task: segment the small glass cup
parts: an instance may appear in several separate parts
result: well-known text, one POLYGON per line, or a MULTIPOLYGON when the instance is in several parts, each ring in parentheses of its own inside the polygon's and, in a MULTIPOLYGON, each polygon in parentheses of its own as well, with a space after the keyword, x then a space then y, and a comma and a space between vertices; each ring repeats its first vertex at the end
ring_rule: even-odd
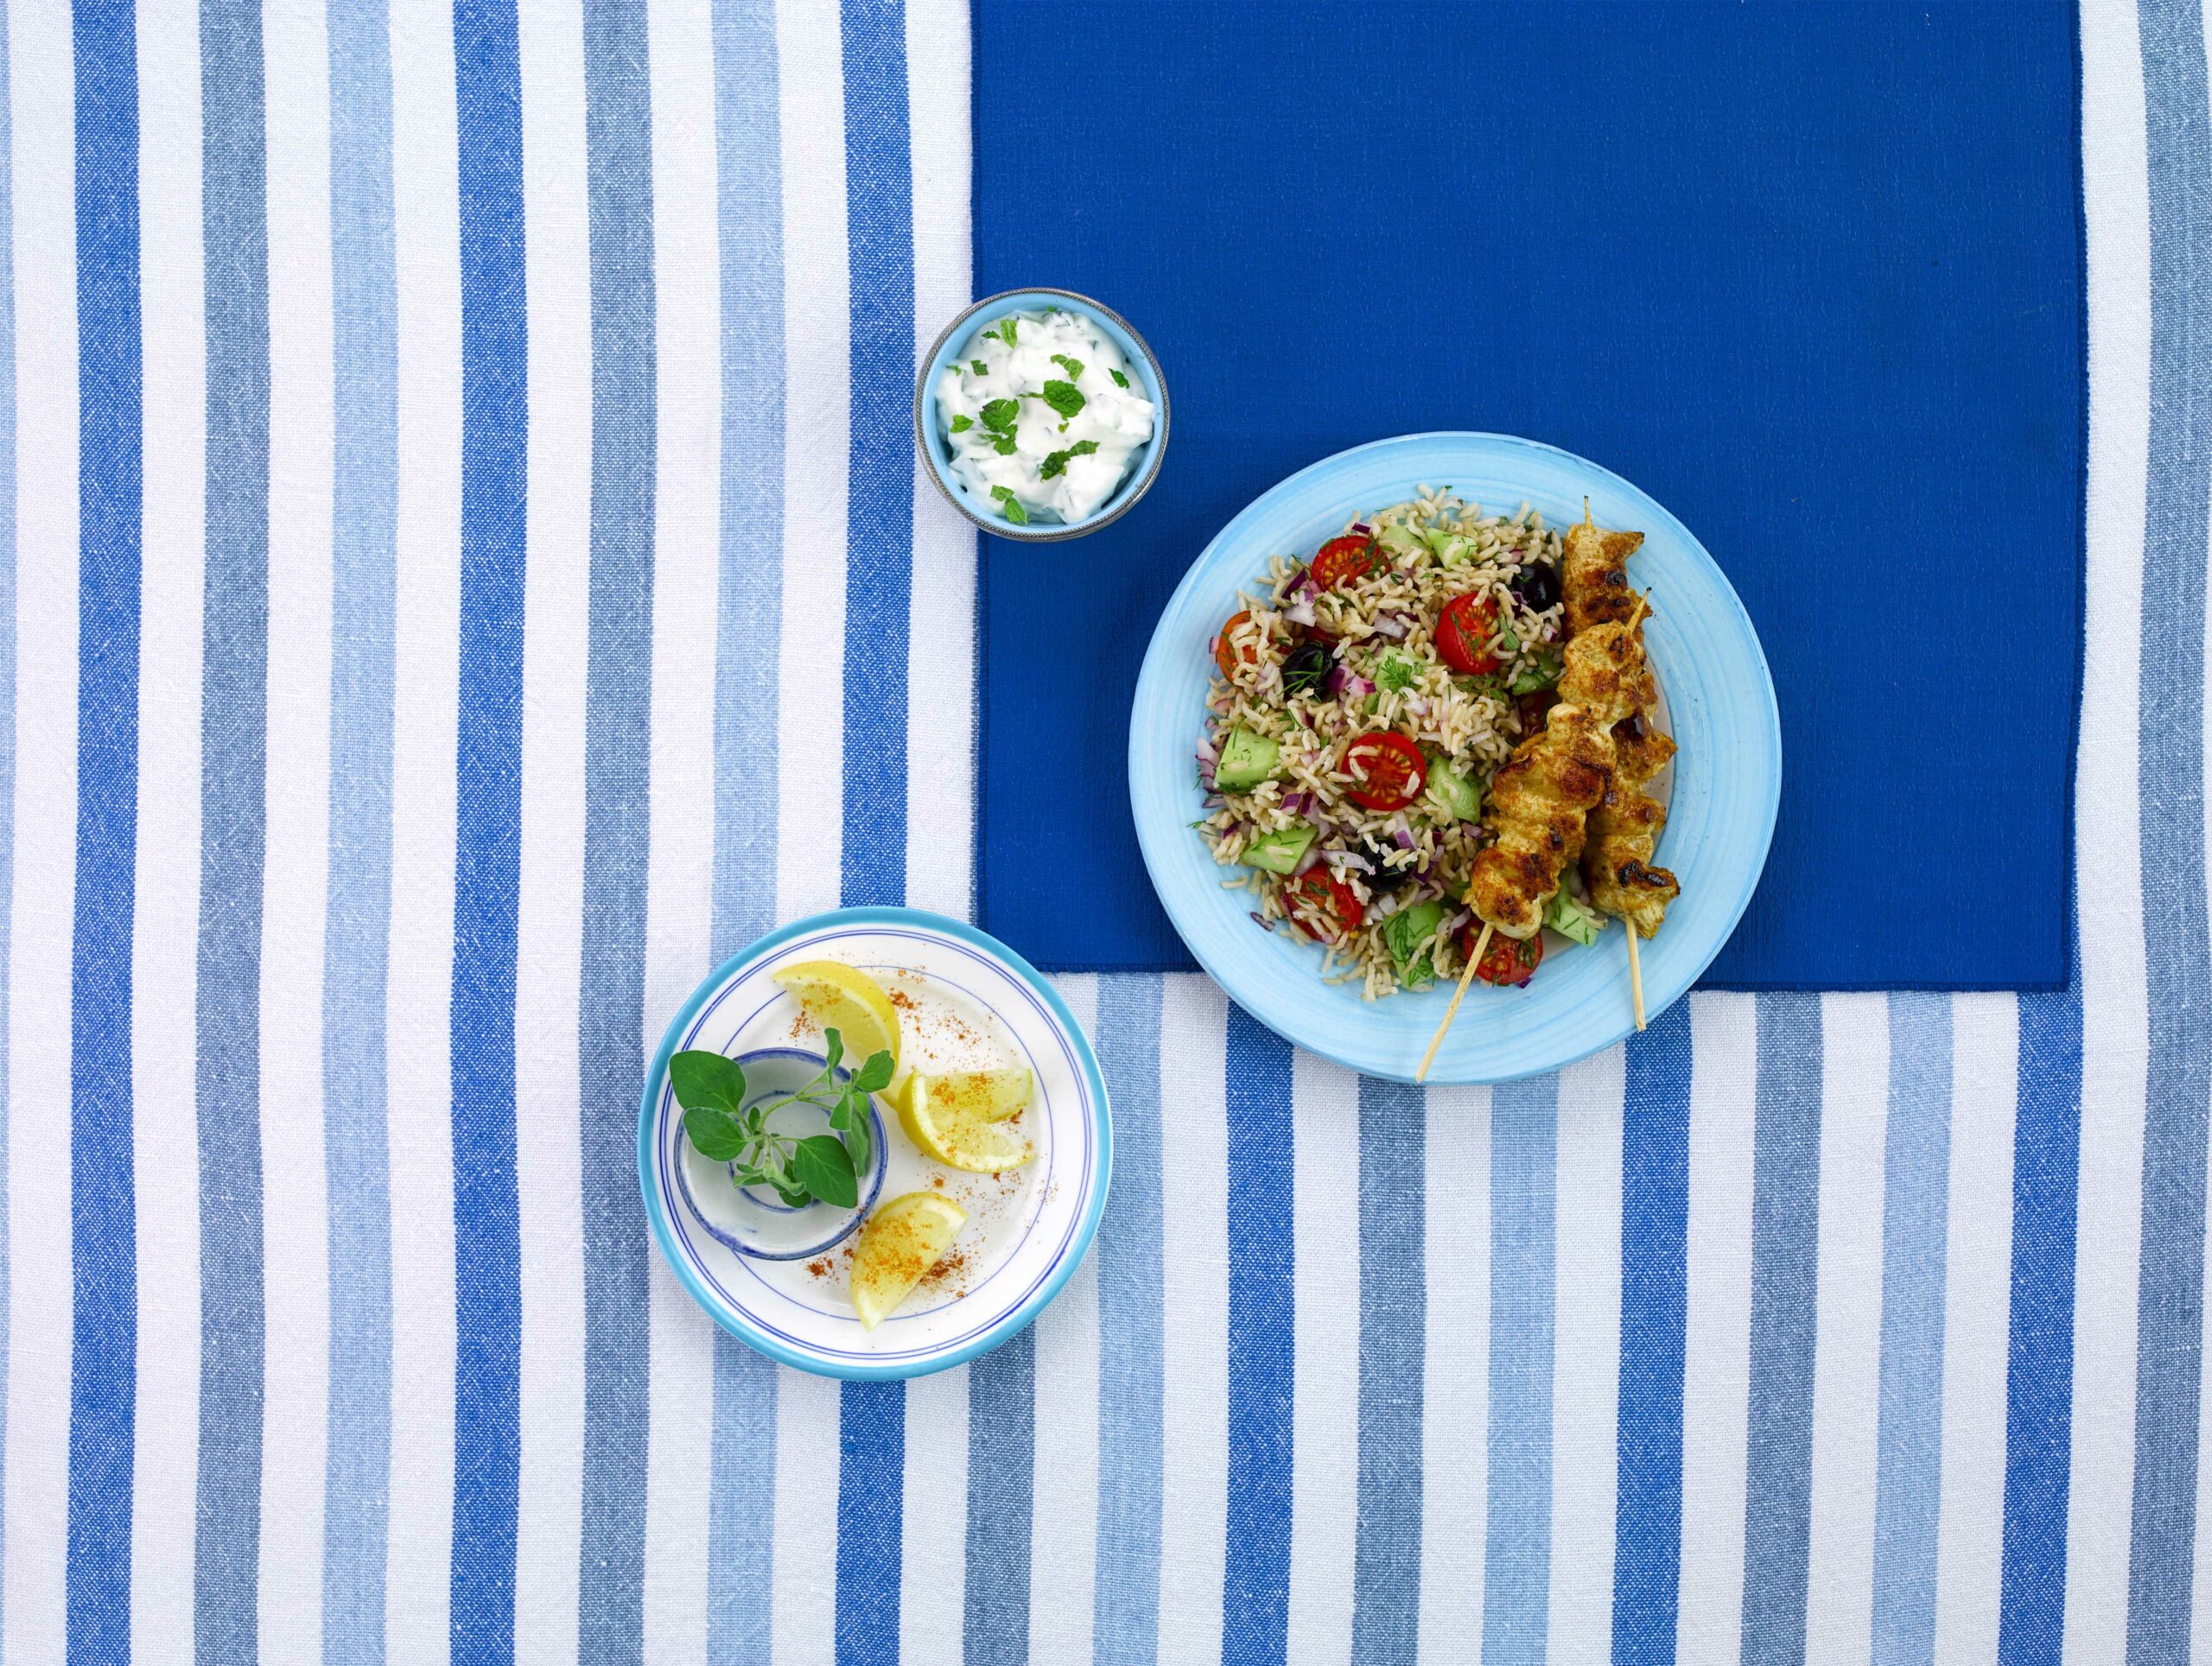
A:
MULTIPOLYGON (((680 1192, 695 1218, 712 1237, 735 1253, 763 1260, 801 1260, 823 1253, 837 1245, 864 1220, 880 1192, 886 1171, 887 1151, 882 1119, 872 1095, 868 1108, 872 1145, 868 1163, 859 1177, 857 1204, 849 1209, 837 1209, 817 1200, 795 1208, 766 1186, 741 1187, 734 1183, 734 1163, 715 1161, 701 1154, 683 1134, 677 1173, 680 1192)), ((735 1060, 745 1073, 747 1091, 742 1110, 789 1094, 819 1076, 827 1061, 823 1055, 796 1048, 770 1048, 741 1054, 735 1060)), ((801 1103, 782 1107, 772 1114, 770 1124, 777 1132, 796 1138, 831 1132, 825 1110, 801 1103)), ((850 1073, 840 1067, 833 1078, 842 1085, 850 1073)))

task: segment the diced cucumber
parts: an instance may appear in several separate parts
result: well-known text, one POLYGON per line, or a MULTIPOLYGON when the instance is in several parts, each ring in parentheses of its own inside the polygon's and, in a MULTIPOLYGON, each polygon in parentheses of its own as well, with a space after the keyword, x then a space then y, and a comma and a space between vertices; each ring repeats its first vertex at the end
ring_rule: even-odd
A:
POLYGON ((1430 758, 1424 798, 1437 813, 1463 821, 1474 821, 1481 815, 1482 792, 1469 772, 1444 760, 1440 754, 1430 758))
POLYGON ((1446 916, 1446 906, 1440 900, 1427 900, 1403 907, 1384 922, 1382 932, 1384 944, 1391 954, 1398 982, 1410 987, 1431 982, 1434 976, 1431 954, 1427 944, 1446 916))
POLYGON ((1316 837, 1317 830, 1309 823, 1301 823, 1261 836, 1246 846, 1239 860, 1246 865, 1281 874, 1288 874, 1294 870, 1316 837))
POLYGON ((1471 541, 1463 535, 1439 527, 1424 528, 1419 536, 1440 565, 1450 565, 1461 559, 1471 548, 1471 541))
POLYGON ((1216 788, 1224 792, 1246 792, 1273 775, 1280 758, 1277 742, 1240 726, 1233 727, 1224 739, 1215 773, 1216 788))
POLYGON ((1376 534, 1376 541, 1385 549, 1397 555, 1414 554, 1424 548, 1421 536, 1402 524, 1389 523, 1380 527, 1376 534))
POLYGON ((1592 945, 1605 924, 1603 917, 1580 901, 1562 885, 1553 895, 1545 910, 1545 925, 1585 946, 1592 945))
POLYGON ((1535 661, 1516 676, 1510 686, 1510 692, 1516 696, 1524 695, 1550 686, 1557 681, 1563 668, 1560 658, 1547 650, 1540 652, 1535 661))

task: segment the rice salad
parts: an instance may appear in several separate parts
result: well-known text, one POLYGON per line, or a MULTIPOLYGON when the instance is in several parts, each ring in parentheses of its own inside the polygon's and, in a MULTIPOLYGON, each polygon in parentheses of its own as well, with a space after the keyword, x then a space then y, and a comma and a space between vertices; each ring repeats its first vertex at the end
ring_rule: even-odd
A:
MULTIPOLYGON (((1522 741, 1541 731, 1560 670, 1565 633, 1559 579, 1563 537, 1525 504, 1508 517, 1424 485, 1415 497, 1354 520, 1308 559, 1275 556, 1211 643, 1216 664, 1196 754, 1205 813, 1194 825, 1230 876, 1224 887, 1249 892, 1254 922, 1323 945, 1320 976, 1333 982, 1357 979, 1368 1001, 1459 975, 1471 916, 1462 899, 1474 855, 1489 839, 1479 817, 1491 777, 1522 741)), ((1497 938, 1478 970, 1491 982, 1524 984, 1541 956, 1542 932, 1527 945, 1497 938)), ((1584 904, 1572 866, 1546 922, 1565 938, 1588 944, 1605 922, 1584 904)))

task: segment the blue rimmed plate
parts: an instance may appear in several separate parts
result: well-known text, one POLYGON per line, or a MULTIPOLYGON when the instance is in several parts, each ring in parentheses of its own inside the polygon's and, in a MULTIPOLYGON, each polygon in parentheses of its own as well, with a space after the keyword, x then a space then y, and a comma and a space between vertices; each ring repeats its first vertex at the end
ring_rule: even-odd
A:
MULTIPOLYGON (((1679 748, 1658 861, 1676 871, 1684 890, 1659 936, 1642 947, 1647 1008, 1654 1015, 1684 994, 1728 940, 1762 874, 1778 806, 1782 763, 1777 704, 1760 644, 1736 594, 1708 553, 1680 521, 1639 488, 1586 459, 1524 438, 1478 433, 1429 433, 1373 442, 1319 461, 1273 487, 1228 524, 1192 564, 1165 609, 1147 652, 1132 709, 1128 763, 1133 813, 1143 857, 1163 906, 1196 960, 1254 1017, 1300 1046, 1373 1076, 1410 1080, 1450 996, 1444 989, 1365 1002, 1356 985, 1320 982, 1319 949, 1255 925, 1246 893, 1223 889, 1224 872, 1190 823, 1204 814, 1193 762, 1211 666, 1206 645, 1274 555, 1306 556, 1353 518, 1410 498, 1425 484, 1506 514, 1528 502, 1556 525, 1580 518, 1585 494, 1599 525, 1646 533, 1630 575, 1654 598, 1646 638, 1679 748)), ((1615 925, 1593 945, 1553 954, 1525 989, 1471 989, 1429 1078, 1447 1083, 1499 1082, 1554 1069, 1618 1041, 1633 1029, 1624 933, 1615 925)))
POLYGON ((717 1323, 772 1358, 821 1375, 868 1380, 914 1377, 966 1362, 1012 1337, 1056 1294, 1087 1253, 1105 1203, 1111 1168, 1110 1117, 1103 1082, 1089 1044, 1054 988, 1020 956, 969 925, 918 910, 869 907, 817 914, 770 934, 724 964, 695 991, 667 1029, 648 1073, 640 1117, 639 1158, 643 1200, 658 1248, 686 1288, 717 1323), (1020 1125, 1038 1152, 1031 1164, 1000 1176, 959 1173, 928 1160, 887 1116, 885 1198, 929 1186, 955 1197, 970 1219, 940 1271, 873 1332, 862 1330, 848 1300, 846 1268, 852 1240, 812 1260, 778 1261, 737 1254, 686 1204, 678 1176, 685 1146, 667 1069, 672 1053, 696 1046, 735 1055, 777 1046, 817 1047, 820 1036, 772 976, 781 966, 817 958, 844 961, 879 979, 901 1009, 902 1066, 941 1071, 1027 1065, 1037 1084, 1020 1125))

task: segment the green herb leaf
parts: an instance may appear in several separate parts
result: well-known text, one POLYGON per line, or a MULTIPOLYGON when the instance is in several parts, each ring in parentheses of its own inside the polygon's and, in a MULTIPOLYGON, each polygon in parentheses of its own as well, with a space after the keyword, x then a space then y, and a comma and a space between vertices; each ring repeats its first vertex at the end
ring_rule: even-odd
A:
POLYGON ((1052 361, 1066 368, 1070 382, 1073 382, 1079 379, 1084 367, 1083 362, 1065 355, 1052 355, 1052 361))
POLYGON ((824 1033, 826 1062, 825 1074, 836 1071, 843 1058, 843 1044, 840 1031, 835 1027, 827 1027, 824 1033))
POLYGON ((999 332, 999 338, 1010 348, 1016 345, 1016 318, 1010 315, 1001 321, 999 332))
POLYGON ((1044 385, 1040 397, 1065 420, 1071 419, 1084 409, 1088 401, 1071 383, 1057 379, 1049 379, 1044 385))
POLYGON ((747 1090, 742 1068, 716 1052, 689 1049, 673 1055, 670 1064, 671 1083, 677 1102, 688 1110, 704 1107, 734 1115, 741 1107, 747 1090))
POLYGON ((976 375, 980 376, 988 374, 988 367, 985 362, 981 358, 970 360, 970 366, 973 371, 976 375))
POLYGON ((878 1092, 889 1084, 893 1072, 893 1057, 887 1050, 880 1050, 869 1056, 852 1078, 850 1086, 863 1093, 878 1092))
MULTIPOLYGON (((991 494, 1001 506, 1005 518, 1015 525, 1027 525, 1028 521, 1027 511, 1010 488, 1001 485, 992 486, 991 494)), ((1010 444, 1006 449, 1012 450, 1010 444)))
POLYGON ((1114 381, 1120 388, 1128 389, 1131 385, 1125 375, 1120 370, 1110 370, 1109 374, 1114 381))
POLYGON ((1072 457, 1095 454, 1098 448, 1096 442, 1084 440, 1068 448, 1050 453, 1040 466, 1040 479, 1054 479, 1064 474, 1067 463, 1072 457))
POLYGON ((1001 398, 988 402, 981 408, 980 419, 986 429, 998 434, 1010 434, 1014 429, 1019 413, 1019 401, 1010 398, 1001 398))
POLYGON ((692 1146, 711 1161, 730 1161, 739 1157, 748 1143, 738 1122, 728 1112, 703 1104, 685 1110, 684 1129, 692 1146))
POLYGON ((849 1094, 839 1104, 845 1121, 838 1126, 856 1171, 865 1172, 870 1161, 872 1141, 866 1094, 849 1094))
POLYGON ((1003 436, 994 442, 994 449, 998 455, 1013 455, 1018 448, 1015 440, 1010 436, 1003 436))
POLYGON ((950 432, 957 434, 965 431, 975 425, 971 418, 964 415, 955 415, 950 423, 950 432))
POLYGON ((808 1189, 803 1185, 777 1172, 763 1176, 766 1180, 779 1194, 788 1205, 796 1208, 804 1207, 814 1199, 808 1189))
POLYGON ((812 1135, 798 1142, 793 1153, 792 1166, 795 1180, 816 1197, 832 1205, 850 1208, 858 1202, 857 1179, 852 1157, 840 1141, 830 1135, 812 1135))

